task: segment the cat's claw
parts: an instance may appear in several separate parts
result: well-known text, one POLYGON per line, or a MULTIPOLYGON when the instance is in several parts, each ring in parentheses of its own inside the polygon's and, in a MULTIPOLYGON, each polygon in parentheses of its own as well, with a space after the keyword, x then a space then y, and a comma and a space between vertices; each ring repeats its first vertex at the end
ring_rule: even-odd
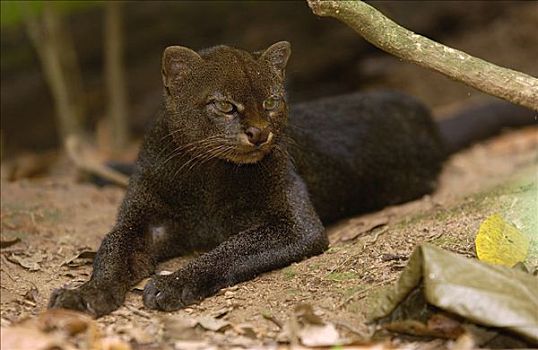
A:
POLYGON ((144 288, 143 300, 146 307, 150 309, 155 309, 165 311, 172 311, 180 309, 192 304, 198 302, 208 295, 195 285, 191 279, 183 278, 181 272, 177 272, 171 275, 161 276, 154 276, 144 288))
POLYGON ((187 305, 181 300, 182 288, 174 288, 173 284, 176 284, 167 276, 154 276, 147 284, 144 289, 143 296, 144 305, 148 308, 164 311, 172 311, 180 309, 187 305))

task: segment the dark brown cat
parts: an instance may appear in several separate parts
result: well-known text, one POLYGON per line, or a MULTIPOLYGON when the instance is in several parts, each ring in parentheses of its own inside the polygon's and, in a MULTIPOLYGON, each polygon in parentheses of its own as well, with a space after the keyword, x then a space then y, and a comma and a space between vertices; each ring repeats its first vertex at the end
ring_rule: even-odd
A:
POLYGON ((297 105, 291 109, 288 129, 288 109, 284 87, 284 70, 290 54, 289 42, 278 42, 259 55, 220 45, 198 53, 184 47, 174 46, 166 49, 163 58, 164 107, 154 126, 146 137, 114 228, 104 239, 96 257, 91 279, 77 289, 60 289, 53 292, 49 306, 81 310, 100 317, 122 305, 126 292, 140 280, 153 274, 159 261, 197 250, 208 251, 171 275, 154 277, 144 290, 144 303, 149 309, 174 310, 198 301, 226 287, 324 251, 328 245, 323 225, 346 216, 415 198, 431 191, 446 154, 437 126, 423 106, 409 97, 392 93, 354 94, 297 105))

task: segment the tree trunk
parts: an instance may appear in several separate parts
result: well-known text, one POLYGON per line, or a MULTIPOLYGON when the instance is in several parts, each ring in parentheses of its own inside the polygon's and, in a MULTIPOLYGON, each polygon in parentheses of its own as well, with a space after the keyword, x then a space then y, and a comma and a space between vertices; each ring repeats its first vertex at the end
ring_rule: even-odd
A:
POLYGON ((30 15, 26 4, 21 4, 24 15, 24 22, 31 40, 38 54, 45 78, 53 97, 56 111, 56 121, 58 129, 64 143, 68 136, 82 134, 83 129, 84 101, 80 76, 77 59, 69 33, 63 26, 61 19, 54 4, 49 2, 44 2, 42 15, 30 15))
POLYGON ((127 96, 125 80, 125 70, 123 58, 123 28, 122 3, 117 1, 108 1, 105 5, 105 65, 105 74, 108 97, 108 116, 113 145, 115 152, 120 151, 126 148, 129 138, 129 126, 127 116, 127 96))

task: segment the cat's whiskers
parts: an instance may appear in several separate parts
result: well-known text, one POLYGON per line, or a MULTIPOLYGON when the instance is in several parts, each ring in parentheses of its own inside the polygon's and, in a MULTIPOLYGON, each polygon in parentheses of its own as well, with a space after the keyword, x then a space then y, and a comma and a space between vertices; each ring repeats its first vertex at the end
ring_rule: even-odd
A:
POLYGON ((288 134, 283 133, 281 137, 286 143, 287 144, 291 146, 296 147, 301 150, 303 150, 303 149, 296 141, 293 137, 288 134))
POLYGON ((194 153, 196 153, 200 147, 203 151, 203 149, 212 145, 212 142, 220 138, 217 136, 210 136, 210 137, 183 145, 181 145, 172 150, 163 162, 156 167, 155 170, 158 170, 171 160, 180 155, 184 153, 183 151, 194 153))
MULTIPOLYGON (((230 145, 222 145, 215 148, 215 149, 208 152, 208 156, 204 159, 199 161, 196 165, 201 165, 208 162, 209 161, 218 157, 225 155, 227 151, 234 148, 234 146, 230 145)), ((193 168, 193 165, 191 165, 191 168, 193 168)))
POLYGON ((202 164, 213 158, 214 158, 214 154, 219 151, 226 146, 221 144, 214 147, 201 154, 197 157, 192 160, 194 160, 186 171, 188 172, 192 170, 194 167, 202 164))
MULTIPOLYGON (((192 170, 193 167, 198 163, 202 161, 208 157, 211 153, 211 151, 219 148, 220 147, 225 146, 221 143, 220 143, 215 146, 215 144, 214 143, 210 143, 198 150, 201 151, 194 156, 195 157, 190 158, 187 162, 183 163, 179 169, 174 173, 174 177, 178 175, 184 168, 190 165, 192 165, 186 170, 188 171, 192 170)), ((211 140, 214 141, 216 140, 211 140)))
MULTIPOLYGON (((167 145, 159 152, 158 157, 159 159, 160 157, 164 151, 168 150, 170 145, 174 145, 173 139, 169 139, 171 140, 167 140, 167 145)), ((183 130, 181 129, 177 129, 160 138, 163 142, 166 138, 170 137, 179 132, 183 130)), ((189 146, 196 143, 203 141, 204 140, 198 140, 185 145, 179 145, 175 150, 171 151, 174 152, 179 149, 178 148, 183 147, 189 146)), ((217 136, 211 136, 207 138, 215 137, 217 136)))
POLYGON ((309 130, 308 128, 304 128, 296 125, 294 125, 290 123, 289 122, 286 126, 286 127, 291 128, 298 130, 304 131, 303 130, 307 131, 309 130))
POLYGON ((183 131, 183 130, 179 128, 179 129, 174 130, 161 138, 161 141, 163 141, 167 138, 172 136, 177 133, 183 131))

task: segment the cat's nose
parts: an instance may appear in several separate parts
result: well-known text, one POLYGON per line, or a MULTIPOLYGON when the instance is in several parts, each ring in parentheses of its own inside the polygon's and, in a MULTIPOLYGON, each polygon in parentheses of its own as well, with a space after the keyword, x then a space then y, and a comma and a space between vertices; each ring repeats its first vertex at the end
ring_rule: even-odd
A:
POLYGON ((259 146, 264 143, 268 141, 269 136, 270 132, 268 128, 265 128, 262 130, 259 128, 251 126, 246 129, 245 133, 249 142, 255 146, 259 146))

